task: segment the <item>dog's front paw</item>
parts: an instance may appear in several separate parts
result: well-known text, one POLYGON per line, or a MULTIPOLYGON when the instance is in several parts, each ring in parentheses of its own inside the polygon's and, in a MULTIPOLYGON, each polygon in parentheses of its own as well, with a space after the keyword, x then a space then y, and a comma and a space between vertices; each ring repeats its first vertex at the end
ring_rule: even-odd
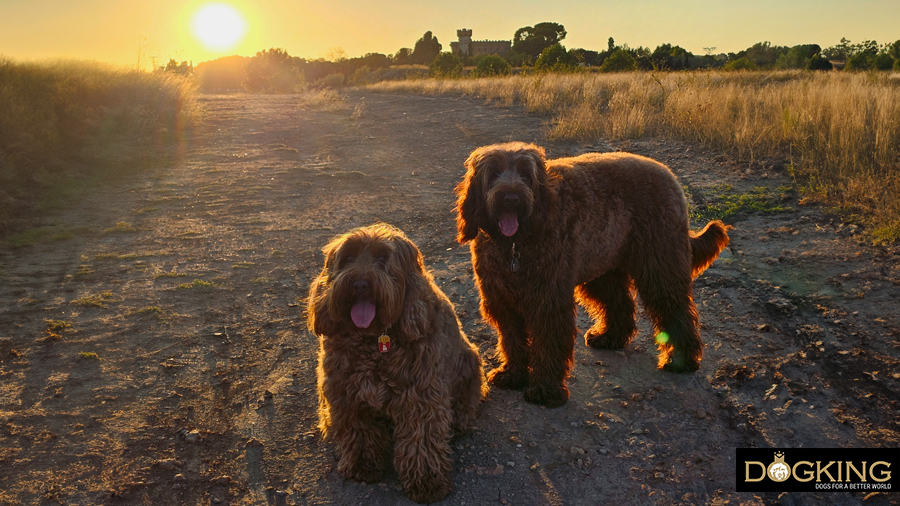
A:
POLYGON ((492 385, 502 389, 519 390, 525 388, 528 384, 527 372, 510 369, 503 367, 491 370, 487 375, 488 380, 492 385))
POLYGON ((659 364, 659 368, 668 372, 679 373, 692 373, 699 369, 699 361, 697 361, 674 355, 670 361, 659 364))
POLYGON ((351 480, 369 483, 374 483, 379 481, 383 478, 384 472, 383 466, 373 465, 351 465, 342 460, 339 464, 337 470, 344 478, 351 480))
POLYGON ((627 342, 627 339, 622 339, 612 335, 608 332, 598 333, 590 331, 585 334, 585 343, 590 347, 597 349, 611 349, 615 350, 622 349, 627 342))
POLYGON ((540 383, 526 388, 524 392, 524 399, 528 402, 545 406, 549 408, 554 408, 562 406, 567 402, 569 395, 568 389, 564 384, 552 383, 540 383))
POLYGON ((436 502, 444 498, 453 491, 453 484, 445 477, 438 477, 427 477, 405 486, 406 494, 412 501, 425 504, 436 502))

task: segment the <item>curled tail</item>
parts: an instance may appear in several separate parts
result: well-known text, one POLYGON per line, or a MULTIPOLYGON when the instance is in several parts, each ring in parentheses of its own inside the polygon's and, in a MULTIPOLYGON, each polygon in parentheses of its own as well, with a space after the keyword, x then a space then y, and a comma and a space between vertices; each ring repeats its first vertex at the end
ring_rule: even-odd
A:
POLYGON ((699 232, 690 232, 690 240, 692 259, 692 277, 696 278, 713 263, 720 253, 729 243, 729 238, 727 232, 731 227, 724 224, 718 220, 712 220, 699 232))

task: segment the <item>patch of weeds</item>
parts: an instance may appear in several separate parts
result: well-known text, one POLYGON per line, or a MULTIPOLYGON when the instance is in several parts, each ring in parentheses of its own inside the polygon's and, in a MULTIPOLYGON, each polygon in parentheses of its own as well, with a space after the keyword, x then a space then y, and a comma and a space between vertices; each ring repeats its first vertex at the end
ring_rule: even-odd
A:
POLYGON ((115 226, 105 229, 104 232, 109 233, 133 233, 138 231, 138 229, 133 227, 129 222, 119 221, 115 226))
POLYGON ((70 301, 70 304, 78 305, 81 306, 105 308, 107 303, 116 301, 111 291, 105 291, 98 294, 86 296, 70 301))
POLYGON ((879 245, 883 245, 892 244, 900 241, 900 223, 895 223, 890 225, 876 228, 871 231, 871 236, 874 244, 879 245))
POLYGON ((30 297, 25 297, 18 300, 17 302, 24 305, 29 306, 37 304, 41 301, 40 300, 29 296, 30 297))
POLYGON ((259 277, 251 280, 252 283, 257 284, 266 284, 271 283, 272 279, 268 277, 259 277))
POLYGON ((79 352, 78 355, 79 359, 86 360, 99 361, 102 359, 94 352, 79 352))
POLYGON ((95 260, 131 260, 136 259, 140 257, 140 255, 132 253, 127 254, 109 253, 101 253, 95 255, 95 260))
POLYGON ((196 231, 189 231, 182 234, 178 237, 182 240, 189 240, 198 238, 204 235, 200 232, 196 231))
POLYGON ((133 209, 132 212, 133 214, 138 215, 157 211, 159 209, 155 207, 144 207, 146 208, 137 209, 133 209))
POLYGON ((284 256, 284 252, 281 252, 283 251, 277 249, 273 249, 270 253, 270 256, 275 257, 282 257, 284 256))
POLYGON ((199 279, 195 279, 190 283, 184 283, 177 286, 178 289, 198 289, 202 290, 214 288, 215 284, 211 282, 204 281, 199 279))
POLYGON ((364 178, 369 176, 361 171, 355 170, 350 171, 338 171, 331 174, 332 177, 341 178, 364 178))
POLYGON ((62 241, 72 239, 78 234, 87 230, 86 226, 72 229, 59 226, 44 226, 34 228, 11 234, 5 239, 8 244, 13 247, 23 247, 30 246, 38 242, 57 241, 62 241))
POLYGON ((93 275, 94 271, 90 265, 84 264, 80 264, 77 270, 74 275, 74 278, 79 280, 83 279, 88 278, 93 275))
POLYGON ((173 270, 168 272, 164 271, 163 272, 159 272, 154 275, 154 279, 157 279, 163 277, 173 278, 178 277, 185 277, 189 274, 181 272, 176 272, 174 267, 173 270))
POLYGON ((232 268, 235 269, 248 269, 252 268, 255 264, 254 262, 240 262, 233 264, 232 268))
POLYGON ((62 334, 66 329, 71 328, 71 324, 69 322, 62 320, 51 320, 44 320, 47 324, 47 328, 45 331, 45 339, 51 341, 57 341, 62 339, 62 334))
POLYGON ((146 306, 136 310, 131 311, 130 315, 143 316, 153 316, 159 318, 163 318, 163 310, 158 306, 146 306))
POLYGON ((782 186, 774 189, 766 187, 756 187, 745 193, 740 193, 730 185, 723 183, 714 186, 702 189, 685 185, 684 190, 687 198, 696 203, 689 208, 689 216, 692 221, 704 222, 716 219, 727 221, 734 221, 742 215, 757 212, 771 214, 793 211, 791 207, 782 204, 790 199, 793 189, 788 186, 782 186))

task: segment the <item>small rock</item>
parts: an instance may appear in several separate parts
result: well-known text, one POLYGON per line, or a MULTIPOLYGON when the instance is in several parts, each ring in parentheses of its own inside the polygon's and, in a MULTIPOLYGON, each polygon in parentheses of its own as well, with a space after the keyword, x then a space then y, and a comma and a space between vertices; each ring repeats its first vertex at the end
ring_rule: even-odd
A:
POLYGON ((579 427, 581 426, 581 422, 577 421, 573 422, 570 423, 571 427, 579 427))
POLYGON ((661 385, 655 385, 653 388, 658 392, 663 392, 665 389, 665 387, 661 385))
POLYGON ((654 477, 658 479, 664 479, 664 475, 665 474, 657 472, 659 473, 655 473, 654 477))
POLYGON ((585 454, 585 450, 579 447, 574 446, 570 448, 570 453, 574 455, 574 454, 583 455, 585 454))
POLYGON ((11 338, 0 338, 0 361, 2 361, 12 357, 13 355, 12 341, 11 338))
POLYGON ((771 326, 768 324, 761 324, 756 327, 756 330, 760 332, 768 332, 771 330, 771 326))
POLYGON ((247 448, 262 447, 263 445, 260 441, 255 438, 252 438, 246 442, 245 447, 247 448))
POLYGON ((632 398, 633 401, 638 402, 642 401, 644 398, 643 394, 639 393, 634 393, 631 398, 632 398))
POLYGON ((230 484, 232 480, 231 476, 227 475, 224 475, 219 477, 214 480, 214 484, 218 485, 223 486, 230 484))
POLYGON ((174 470, 178 464, 178 462, 174 459, 166 459, 161 461, 157 464, 163 469, 168 470, 174 470))
POLYGON ((515 467, 515 463, 513 461, 509 461, 506 463, 507 467, 515 467))
POLYGON ((599 452, 602 455, 606 455, 608 454, 608 450, 606 449, 600 449, 599 452))
POLYGON ((191 431, 184 434, 184 438, 186 442, 193 443, 198 443, 200 440, 200 435, 199 431, 195 429, 191 431))
POLYGON ((696 412, 696 414, 697 418, 701 419, 705 419, 707 415, 706 411, 702 408, 698 408, 696 412))

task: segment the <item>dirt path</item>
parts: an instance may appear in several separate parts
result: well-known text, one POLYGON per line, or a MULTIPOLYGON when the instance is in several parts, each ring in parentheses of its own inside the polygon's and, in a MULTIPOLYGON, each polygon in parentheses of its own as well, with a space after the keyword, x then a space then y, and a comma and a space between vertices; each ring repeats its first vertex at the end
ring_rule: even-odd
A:
MULTIPOLYGON (((552 157, 617 148, 664 160, 692 190, 695 206, 706 190, 726 182, 741 191, 787 184, 778 167, 743 167, 689 145, 656 140, 588 145, 547 141, 542 118, 464 98, 386 95, 354 92, 337 111, 303 110, 293 96, 208 96, 200 99, 207 116, 201 133, 179 163, 136 180, 107 187, 66 214, 48 221, 64 238, 16 248, 0 244, 0 339, 0 407, 0 504, 407 504, 394 473, 375 486, 345 481, 334 471, 336 452, 315 433, 315 341, 300 316, 308 284, 321 267, 320 247, 335 234, 380 220, 401 227, 419 245, 437 281, 453 301, 470 337, 488 358, 497 338, 479 319, 467 248, 454 243, 453 188, 463 174, 462 160, 477 146, 512 139, 544 144, 552 157)), ((897 251, 860 246, 853 229, 834 224, 816 208, 801 206, 788 195, 789 211, 773 214, 743 213, 733 222, 732 247, 695 284, 707 354, 697 374, 675 375, 657 371, 650 333, 644 322, 635 344, 623 352, 595 351, 578 342, 569 404, 553 411, 524 403, 519 392, 493 390, 481 411, 477 430, 454 442, 456 491, 443 504, 890 504, 897 494, 740 494, 733 492, 735 447, 900 447, 900 258, 897 251)))

